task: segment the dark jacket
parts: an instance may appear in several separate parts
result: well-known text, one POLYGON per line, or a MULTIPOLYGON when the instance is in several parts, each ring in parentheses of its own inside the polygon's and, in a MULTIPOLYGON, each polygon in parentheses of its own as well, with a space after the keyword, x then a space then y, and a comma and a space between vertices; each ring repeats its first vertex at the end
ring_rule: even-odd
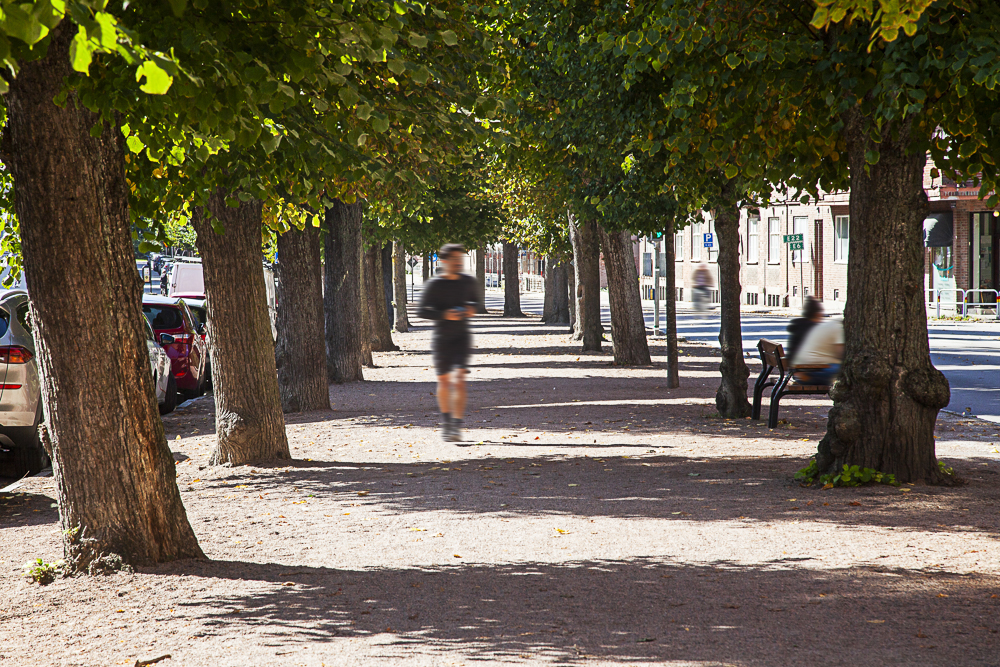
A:
POLYGON ((417 313, 419 317, 436 321, 435 334, 441 336, 461 335, 468 332, 468 325, 465 319, 455 321, 443 319, 444 312, 454 308, 475 307, 480 303, 476 280, 468 275, 460 273, 457 279, 435 277, 424 286, 419 307, 417 313))

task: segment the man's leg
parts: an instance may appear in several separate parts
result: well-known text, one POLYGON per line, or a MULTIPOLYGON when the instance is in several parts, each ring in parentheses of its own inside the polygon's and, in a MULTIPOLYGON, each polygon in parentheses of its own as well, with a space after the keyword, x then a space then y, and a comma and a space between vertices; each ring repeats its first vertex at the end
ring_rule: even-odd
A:
POLYGON ((455 373, 455 377, 453 382, 451 402, 450 403, 452 409, 451 412, 453 418, 457 420, 461 420, 464 414, 467 400, 467 395, 465 377, 468 371, 466 368, 458 368, 455 373))
POLYGON ((437 376, 437 399, 440 411, 444 415, 450 414, 450 375, 446 373, 437 376))

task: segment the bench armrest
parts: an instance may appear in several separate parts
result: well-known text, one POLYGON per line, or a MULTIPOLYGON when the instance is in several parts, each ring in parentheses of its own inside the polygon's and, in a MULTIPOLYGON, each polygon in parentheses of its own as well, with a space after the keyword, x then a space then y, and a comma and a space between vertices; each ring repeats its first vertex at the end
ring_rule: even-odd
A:
POLYGON ((792 372, 803 370, 824 370, 828 368, 828 365, 799 365, 791 368, 792 372))

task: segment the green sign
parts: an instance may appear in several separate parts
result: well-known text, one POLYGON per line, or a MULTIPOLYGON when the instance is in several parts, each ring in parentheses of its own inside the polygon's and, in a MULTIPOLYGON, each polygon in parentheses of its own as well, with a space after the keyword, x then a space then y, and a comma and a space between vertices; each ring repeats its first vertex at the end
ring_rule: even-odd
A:
MULTIPOLYGON (((804 241, 804 234, 792 234, 790 235, 783 235, 783 242, 788 243, 800 243, 804 241)), ((802 249, 800 248, 792 248, 795 249, 802 249)))
MULTIPOLYGON (((791 242, 789 245, 789 249, 794 251, 795 250, 804 250, 804 242, 791 242)), ((795 235, 801 238, 802 235, 795 235)))

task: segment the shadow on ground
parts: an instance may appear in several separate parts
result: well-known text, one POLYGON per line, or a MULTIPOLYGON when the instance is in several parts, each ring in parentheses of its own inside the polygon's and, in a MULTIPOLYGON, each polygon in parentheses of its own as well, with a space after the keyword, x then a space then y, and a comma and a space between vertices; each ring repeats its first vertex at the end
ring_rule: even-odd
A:
POLYGON ((716 665, 995 665, 998 648, 996 578, 966 576, 938 571, 862 568, 843 570, 808 569, 780 560, 757 568, 723 562, 688 565, 638 558, 624 561, 582 561, 559 563, 470 564, 427 568, 351 570, 220 561, 185 561, 156 569, 156 573, 265 582, 254 592, 191 601, 183 613, 201 625, 201 633, 234 635, 234 625, 287 651, 315 651, 317 645, 339 638, 373 638, 382 658, 464 656, 479 661, 541 657, 555 664, 583 664, 596 658, 611 662, 716 665))

